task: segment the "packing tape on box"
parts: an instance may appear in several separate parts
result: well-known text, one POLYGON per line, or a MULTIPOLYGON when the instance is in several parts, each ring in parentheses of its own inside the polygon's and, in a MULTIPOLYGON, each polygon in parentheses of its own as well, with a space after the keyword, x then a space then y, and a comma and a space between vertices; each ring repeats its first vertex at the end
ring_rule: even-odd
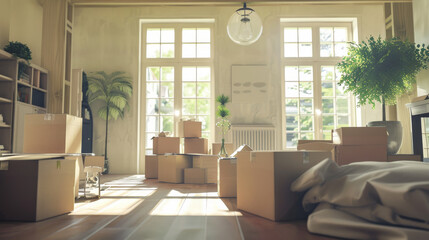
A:
POLYGON ((303 152, 303 164, 309 164, 310 162, 309 152, 303 152))
POLYGON ((54 120, 55 119, 55 115, 51 114, 45 114, 44 116, 44 120, 48 121, 49 120, 54 120))
POLYGON ((250 155, 250 162, 251 162, 255 161, 253 160, 256 156, 256 153, 252 152, 250 155))
POLYGON ((232 164, 236 164, 237 163, 237 159, 235 158, 230 158, 230 163, 232 164))

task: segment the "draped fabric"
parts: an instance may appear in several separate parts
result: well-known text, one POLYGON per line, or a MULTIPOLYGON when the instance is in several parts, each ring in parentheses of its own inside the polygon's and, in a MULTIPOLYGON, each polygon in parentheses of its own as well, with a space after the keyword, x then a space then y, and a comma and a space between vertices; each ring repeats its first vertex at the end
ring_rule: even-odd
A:
POLYGON ((340 166, 331 160, 326 159, 304 173, 291 186, 292 191, 306 191, 303 201, 304 208, 309 211, 314 210, 309 217, 307 225, 310 232, 345 238, 358 239, 429 239, 429 164, 421 162, 408 161, 388 162, 361 162, 340 166))

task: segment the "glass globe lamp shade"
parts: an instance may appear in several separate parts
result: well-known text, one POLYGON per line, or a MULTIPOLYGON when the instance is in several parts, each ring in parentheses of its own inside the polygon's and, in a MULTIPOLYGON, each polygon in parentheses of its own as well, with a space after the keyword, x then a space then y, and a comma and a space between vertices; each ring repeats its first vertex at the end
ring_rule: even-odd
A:
POLYGON ((261 19, 256 12, 252 9, 246 7, 246 3, 244 3, 244 6, 233 13, 228 22, 227 28, 227 32, 232 41, 238 44, 243 45, 249 45, 257 41, 260 37, 262 33, 263 28, 261 19))

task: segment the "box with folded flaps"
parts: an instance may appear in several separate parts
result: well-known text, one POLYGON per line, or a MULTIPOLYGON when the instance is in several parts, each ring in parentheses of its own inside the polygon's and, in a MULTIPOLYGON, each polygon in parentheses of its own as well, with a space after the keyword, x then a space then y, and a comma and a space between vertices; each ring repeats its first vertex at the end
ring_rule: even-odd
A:
POLYGON ((177 125, 178 127, 178 136, 181 137, 186 138, 190 137, 195 138, 200 138, 202 133, 202 122, 195 121, 191 120, 186 120, 188 121, 179 121, 177 125))
POLYGON ((234 153, 231 154, 232 157, 226 158, 220 158, 218 162, 218 181, 217 179, 218 187, 218 193, 219 197, 237 197, 237 158, 243 154, 247 152, 251 152, 253 150, 249 146, 245 145, 241 145, 234 153))
POLYGON ((291 220, 305 219, 308 214, 303 211, 302 202, 303 193, 291 192, 290 186, 294 180, 307 170, 323 160, 331 157, 331 153, 326 151, 256 151, 252 152, 245 152, 239 155, 237 159, 237 207, 240 209, 274 221, 291 220))

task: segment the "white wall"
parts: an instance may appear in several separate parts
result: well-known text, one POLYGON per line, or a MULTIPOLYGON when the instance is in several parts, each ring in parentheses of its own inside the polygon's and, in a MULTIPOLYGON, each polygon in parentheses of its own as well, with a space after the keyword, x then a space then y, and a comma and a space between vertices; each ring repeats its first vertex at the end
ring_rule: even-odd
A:
POLYGON ((41 52, 42 34, 43 12, 43 8, 37 0, 2 0, 0 3, 0 48, 2 48, 10 41, 18 41, 26 44, 32 52, 32 58, 31 62, 37 65, 41 65, 41 52))
MULTIPOLYGON (((295 17, 355 17, 358 21, 359 39, 365 39, 369 34, 384 36, 384 16, 382 4, 360 5, 293 5, 277 6, 253 6, 263 20, 264 30, 262 36, 257 42, 249 46, 240 46, 232 42, 226 34, 226 25, 230 15, 240 6, 228 7, 202 7, 192 6, 171 7, 167 6, 161 7, 91 7, 79 6, 75 7, 75 16, 73 35, 73 68, 82 68, 87 72, 103 70, 108 71, 122 70, 128 72, 134 80, 135 90, 131 104, 131 111, 127 113, 125 119, 112 122, 110 130, 109 149, 109 156, 112 173, 136 173, 137 164, 137 89, 139 65, 138 61, 139 19, 144 18, 212 18, 216 20, 214 32, 215 36, 215 87, 214 96, 224 93, 231 96, 231 65, 238 64, 266 64, 270 70, 270 75, 266 77, 270 84, 270 96, 266 101, 259 104, 236 104, 232 102, 229 106, 232 114, 231 119, 233 123, 262 124, 273 124, 277 129, 278 135, 277 140, 279 149, 281 147, 282 113, 281 104, 283 100, 280 95, 282 90, 281 67, 280 18, 295 17)), ((98 154, 102 154, 104 150, 104 124, 96 116, 94 151, 98 154)), ((372 109, 363 112, 364 121, 379 119, 372 109)), ((140 158, 140 166, 145 162, 140 158)))
MULTIPOLYGON (((413 0, 413 14, 414 24, 415 38, 415 42, 418 43, 429 45, 429 17, 428 13, 429 7, 429 1, 425 0, 413 0)), ((417 96, 425 95, 429 93, 429 70, 425 70, 418 74, 417 81, 417 96)))

